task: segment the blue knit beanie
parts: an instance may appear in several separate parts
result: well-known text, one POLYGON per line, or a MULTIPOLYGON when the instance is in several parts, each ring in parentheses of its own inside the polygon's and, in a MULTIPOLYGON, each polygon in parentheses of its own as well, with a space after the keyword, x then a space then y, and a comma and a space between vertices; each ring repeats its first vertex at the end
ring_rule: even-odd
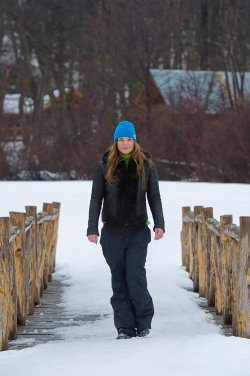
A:
POLYGON ((134 125, 132 122, 126 121, 122 121, 120 122, 119 122, 115 130, 114 135, 114 140, 115 142, 118 138, 127 137, 134 139, 136 142, 136 134, 135 130, 134 125))

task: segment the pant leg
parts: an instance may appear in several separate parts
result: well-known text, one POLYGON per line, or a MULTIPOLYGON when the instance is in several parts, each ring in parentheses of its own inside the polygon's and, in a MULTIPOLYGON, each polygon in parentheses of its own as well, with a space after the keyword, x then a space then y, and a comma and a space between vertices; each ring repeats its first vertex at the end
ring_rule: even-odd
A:
POLYGON ((147 253, 147 247, 151 239, 150 229, 146 226, 136 230, 132 230, 128 232, 128 247, 126 251, 126 276, 127 284, 130 296, 135 312, 136 328, 139 330, 151 328, 151 323, 154 312, 153 302, 147 288, 147 283, 145 266, 147 253))
POLYGON ((132 336, 135 335, 135 314, 133 305, 131 303, 130 297, 127 286, 126 277, 126 266, 125 262, 126 244, 127 246, 124 229, 114 229, 103 227, 101 233, 100 243, 101 243, 104 256, 111 270, 113 295, 111 298, 111 303, 114 313, 114 320, 115 326, 118 330, 121 328, 126 329, 125 331, 132 336))

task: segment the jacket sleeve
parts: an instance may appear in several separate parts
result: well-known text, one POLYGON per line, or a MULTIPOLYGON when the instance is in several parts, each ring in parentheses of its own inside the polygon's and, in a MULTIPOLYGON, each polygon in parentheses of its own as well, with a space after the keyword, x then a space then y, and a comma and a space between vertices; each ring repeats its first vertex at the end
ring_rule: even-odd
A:
POLYGON ((98 223, 104 195, 105 185, 105 180, 102 168, 102 164, 100 163, 97 168, 95 172, 95 175, 93 180, 91 197, 89 211, 89 217, 88 224, 87 235, 99 235, 98 228, 98 223))
POLYGON ((154 229, 156 228, 160 228, 164 230, 165 232, 165 225, 162 207, 161 197, 160 195, 158 179, 157 172, 155 166, 150 166, 150 170, 148 184, 147 193, 147 197, 150 208, 154 221, 154 229))

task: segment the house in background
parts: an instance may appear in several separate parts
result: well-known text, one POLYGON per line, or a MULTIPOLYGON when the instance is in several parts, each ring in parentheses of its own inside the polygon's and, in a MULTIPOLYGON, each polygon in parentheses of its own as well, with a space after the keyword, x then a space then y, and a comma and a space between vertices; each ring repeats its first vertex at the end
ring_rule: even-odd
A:
MULTIPOLYGON (((10 94, 5 94, 3 102, 3 112, 5 123, 13 138, 16 139, 21 138, 20 129, 20 107, 21 105, 24 117, 28 119, 32 114, 34 110, 34 102, 32 98, 27 97, 21 98, 21 93, 12 93, 10 94)), ((82 103, 83 99, 83 95, 78 89, 72 88, 65 88, 64 94, 65 96, 65 104, 67 109, 74 108, 78 108, 82 103)), ((53 107, 59 103, 60 94, 59 90, 54 90, 52 96, 46 94, 43 98, 43 112, 49 113, 53 107)))
MULTIPOLYGON (((228 142, 224 147, 230 157, 225 160, 222 151, 223 138, 229 140, 236 136, 238 146, 244 138, 244 123, 241 129, 237 129, 237 115, 239 111, 229 111, 235 107, 240 108, 250 103, 250 72, 245 72, 243 76, 241 73, 201 71, 165 70, 152 69, 144 89, 140 91, 128 115, 138 126, 138 137, 146 147, 152 150, 160 178, 173 180, 204 179, 233 181, 239 179, 234 177, 238 173, 231 162, 232 153, 228 151, 230 147, 228 142), (215 153, 211 158, 211 155, 214 147, 215 153)), ((243 165, 249 158, 243 149, 238 151, 239 165, 243 165)))
POLYGON ((250 72, 238 73, 215 71, 193 71, 175 70, 151 69, 147 89, 140 93, 136 99, 135 103, 142 111, 144 107, 153 109, 156 106, 167 106, 176 112, 182 111, 195 112, 200 111, 207 114, 217 114, 222 112, 229 108, 240 106, 244 100, 250 100, 250 72))

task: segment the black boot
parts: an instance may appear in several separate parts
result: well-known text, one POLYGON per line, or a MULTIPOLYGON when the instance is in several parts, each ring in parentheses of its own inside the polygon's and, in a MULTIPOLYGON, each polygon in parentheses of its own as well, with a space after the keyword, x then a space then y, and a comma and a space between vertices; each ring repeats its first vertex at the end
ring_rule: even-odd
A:
POLYGON ((137 333, 138 338, 139 337, 143 337, 147 336, 150 332, 150 329, 141 329, 143 330, 139 330, 137 333))
POLYGON ((116 339, 128 339, 132 338, 132 336, 125 332, 126 331, 122 328, 121 327, 118 331, 118 337, 117 335, 116 339))

